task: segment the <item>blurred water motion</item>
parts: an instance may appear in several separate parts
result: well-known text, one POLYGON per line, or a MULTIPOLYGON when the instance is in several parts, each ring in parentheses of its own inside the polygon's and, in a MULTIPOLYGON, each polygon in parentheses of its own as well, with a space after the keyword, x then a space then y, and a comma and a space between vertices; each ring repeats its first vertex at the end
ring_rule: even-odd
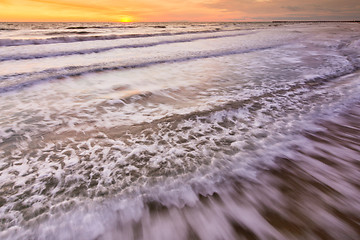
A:
POLYGON ((360 166, 359 162, 360 140, 360 25, 356 23, 310 23, 288 24, 248 23, 168 23, 165 28, 148 23, 120 24, 68 23, 13 23, 9 32, 7 23, 0 23, 0 44, 0 239, 342 239, 360 239, 360 166))

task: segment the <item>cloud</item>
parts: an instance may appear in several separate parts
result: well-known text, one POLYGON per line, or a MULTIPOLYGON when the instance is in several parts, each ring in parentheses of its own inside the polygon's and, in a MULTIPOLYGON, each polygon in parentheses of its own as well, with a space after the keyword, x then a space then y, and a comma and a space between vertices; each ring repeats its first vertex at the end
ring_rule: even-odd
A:
POLYGON ((266 21, 282 19, 289 20, 299 20, 303 19, 314 20, 348 20, 359 19, 360 13, 360 0, 317 0, 243 0, 131 0, 104 0, 100 1, 96 0, 0 0, 0 21, 18 20, 29 21, 35 20, 40 21, 115 21, 123 15, 128 15, 139 21, 241 21, 250 21, 257 20, 266 21))
POLYGON ((65 1, 47 0, 29 0, 29 2, 38 3, 46 6, 46 5, 51 7, 56 7, 64 9, 80 9, 80 10, 100 12, 104 11, 106 12, 111 11, 111 8, 102 6, 103 5, 97 4, 85 3, 81 1, 82 2, 73 1, 69 2, 65 1))
POLYGON ((134 16, 155 12, 162 6, 159 3, 146 0, 124 0, 120 1, 112 0, 105 0, 101 1, 93 0, 17 0, 0 0, 0 5, 4 5, 0 9, 0 21, 116 21, 123 16, 129 15, 134 16))
POLYGON ((204 5, 217 9, 223 9, 229 12, 236 13, 237 11, 239 15, 244 16, 244 15, 254 19, 271 20, 288 16, 292 18, 305 18, 322 19, 325 17, 329 20, 334 20, 347 18, 350 20, 360 18, 360 0, 344 0, 340 1, 336 0, 320 0, 316 1, 310 0, 293 0, 290 5, 288 0, 272 0, 268 1, 250 0, 217 0, 217 1, 204 5), (295 12, 299 14, 296 15, 292 14, 295 12))
POLYGON ((296 6, 285 6, 282 8, 289 10, 290 11, 297 12, 303 10, 303 8, 296 6))
POLYGON ((135 11, 140 12, 147 8, 153 8, 157 6, 157 4, 150 4, 145 1, 147 0, 134 0, 136 1, 128 0, 118 1, 110 0, 100 1, 102 2, 91 0, 86 0, 88 1, 80 0, 67 1, 65 0, 28 0, 29 2, 38 3, 46 6, 53 7, 57 7, 61 9, 68 9, 79 10, 85 13, 89 11, 94 12, 109 13, 109 14, 118 12, 135 11))

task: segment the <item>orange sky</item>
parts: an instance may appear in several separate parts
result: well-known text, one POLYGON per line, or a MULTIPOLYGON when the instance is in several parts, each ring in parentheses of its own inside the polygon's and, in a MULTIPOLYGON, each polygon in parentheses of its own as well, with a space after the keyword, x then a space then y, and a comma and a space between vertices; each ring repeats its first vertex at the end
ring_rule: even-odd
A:
POLYGON ((125 18, 135 21, 155 22, 172 21, 258 21, 281 20, 352 20, 360 18, 360 0, 288 0, 120 0, 105 0, 101 1, 97 0, 0 0, 0 21, 86 21, 115 22, 125 18))

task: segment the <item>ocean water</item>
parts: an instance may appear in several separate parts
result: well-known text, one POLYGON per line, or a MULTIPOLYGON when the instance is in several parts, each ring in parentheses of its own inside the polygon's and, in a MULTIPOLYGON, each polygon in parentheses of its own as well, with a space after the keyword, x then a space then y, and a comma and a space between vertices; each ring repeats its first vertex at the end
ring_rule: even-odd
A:
POLYGON ((129 23, 0 23, 0 239, 180 239, 360 239, 360 23, 129 23))

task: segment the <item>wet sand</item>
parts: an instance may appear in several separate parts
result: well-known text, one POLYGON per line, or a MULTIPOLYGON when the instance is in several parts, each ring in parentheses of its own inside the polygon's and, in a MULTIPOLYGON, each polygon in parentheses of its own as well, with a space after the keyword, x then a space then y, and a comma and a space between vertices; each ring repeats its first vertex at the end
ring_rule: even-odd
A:
POLYGON ((252 23, 247 24, 215 23, 196 25, 189 23, 170 23, 158 33, 152 25, 140 23, 126 30, 115 25, 82 23, 23 23, 12 33, 2 33, 4 46, 0 47, 0 193, 0 239, 108 240, 145 239, 167 240, 202 239, 207 240, 266 239, 359 239, 360 193, 359 189, 360 51, 360 25, 356 23, 300 23, 288 24, 252 23), (99 34, 80 37, 66 34, 70 28, 91 29, 99 34))
MULTIPOLYGON (((183 236, 179 235, 177 239, 185 238, 190 239, 322 239, 326 240, 347 239, 359 239, 360 233, 360 164, 359 160, 360 146, 360 104, 358 103, 346 112, 338 116, 332 121, 321 121, 317 123, 324 130, 312 132, 304 132, 302 136, 311 141, 311 145, 292 145, 291 154, 277 156, 274 165, 266 167, 262 166, 256 180, 234 177, 225 181, 218 186, 222 191, 209 196, 199 196, 200 201, 194 206, 181 209, 168 207, 150 201, 147 206, 148 212, 137 223, 132 224, 133 230, 128 232, 136 239, 150 239, 152 231, 148 228, 151 219, 158 219, 158 224, 163 226, 165 222, 184 222, 183 230, 187 228, 187 233, 183 236)), ((116 238, 114 233, 100 237, 99 239, 116 238)), ((170 230, 177 232, 176 227, 170 230)))

